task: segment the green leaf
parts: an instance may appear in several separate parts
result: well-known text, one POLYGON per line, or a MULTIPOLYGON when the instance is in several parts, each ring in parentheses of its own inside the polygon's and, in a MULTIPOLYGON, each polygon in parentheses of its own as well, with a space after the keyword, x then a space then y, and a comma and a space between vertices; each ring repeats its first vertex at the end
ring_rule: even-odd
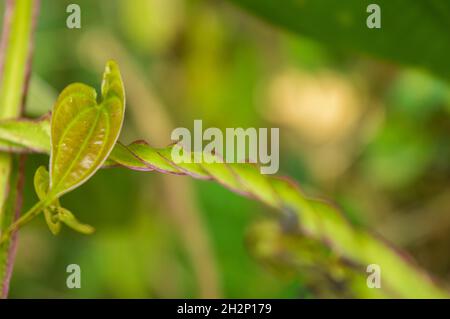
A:
MULTIPOLYGON (((44 166, 40 166, 36 171, 34 177, 34 185, 35 191, 41 201, 45 200, 47 197, 49 186, 49 174, 44 166)), ((59 205, 59 201, 55 200, 54 202, 43 210, 46 222, 52 234, 56 235, 60 232, 61 224, 58 218, 58 210, 56 209, 59 205)))
POLYGON ((48 123, 44 120, 47 118, 42 118, 35 120, 21 119, 17 121, 15 120, 3 120, 0 129, 0 150, 4 151, 25 152, 44 152, 50 148, 50 142, 49 138, 50 130, 48 123))
POLYGON ((96 230, 91 226, 86 224, 80 223, 70 211, 62 207, 58 207, 58 219, 69 227, 76 231, 87 235, 91 234, 96 230))
POLYGON ((49 174, 47 170, 44 166, 40 166, 36 171, 34 177, 34 187, 39 199, 42 200, 46 199, 48 191, 49 185, 49 174))
POLYGON ((448 52, 450 52, 450 42, 448 38, 450 27, 450 2, 446 0, 412 1, 408 0, 380 0, 376 1, 368 0, 347 0, 343 1, 329 0, 314 1, 286 0, 282 1, 276 0, 229 0, 271 23, 298 34, 315 39, 327 46, 333 48, 355 51, 403 64, 418 66, 429 70, 449 80, 450 76, 450 64, 443 61, 448 61, 448 52), (371 13, 367 13, 367 6, 372 3, 377 3, 381 9, 381 29, 369 29, 366 25, 366 21, 371 13))
POLYGON ((61 227, 61 223, 58 217, 58 207, 53 206, 45 209, 44 210, 44 216, 49 229, 53 235, 57 235, 60 233, 61 227))
POLYGON ((284 228, 282 223, 267 219, 258 222, 251 226, 247 234, 247 245, 253 257, 266 267, 282 275, 296 276, 310 291, 314 291, 314 298, 395 298, 396 294, 384 288, 382 284, 381 289, 367 289, 367 273, 363 272, 358 265, 349 263, 338 254, 333 253, 329 246, 324 243, 313 239, 298 230, 290 231, 284 228))
POLYGON ((59 97, 54 107, 51 122, 50 186, 49 196, 56 198, 80 185, 89 179, 103 164, 112 150, 119 136, 123 121, 125 108, 125 102, 123 85, 117 64, 111 61, 107 63, 103 78, 102 89, 102 97, 99 104, 96 100, 96 93, 94 89, 86 85, 78 83, 72 84, 65 88, 59 97))
MULTIPOLYGON (((83 234, 91 234, 94 232, 94 228, 89 225, 80 223, 70 211, 62 207, 58 199, 57 199, 43 209, 46 222, 52 234, 57 235, 61 229, 61 222, 65 224, 69 227, 83 234)), ((49 188, 49 174, 44 166, 40 166, 36 171, 34 178, 34 185, 36 193, 41 201, 46 200, 49 188)))

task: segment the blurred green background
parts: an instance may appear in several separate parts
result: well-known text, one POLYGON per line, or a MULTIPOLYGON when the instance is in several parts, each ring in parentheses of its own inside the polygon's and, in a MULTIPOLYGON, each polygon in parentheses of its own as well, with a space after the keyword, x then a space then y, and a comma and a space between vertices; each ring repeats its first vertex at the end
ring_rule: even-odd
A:
MULTIPOLYGON (((446 77, 449 61, 441 61, 443 71, 434 76, 425 69, 437 69, 433 63, 425 63, 423 69, 402 66, 360 53, 358 38, 353 46, 338 38, 343 45, 328 43, 320 33, 307 31, 322 26, 319 19, 308 22, 305 34, 290 33, 252 16, 228 1, 142 0, 75 1, 81 6, 82 29, 68 29, 66 7, 74 1, 42 0, 36 39, 31 87, 26 110, 28 116, 37 117, 49 111, 58 92, 71 82, 83 82, 98 88, 104 64, 110 58, 117 60, 123 73, 127 98, 126 120, 120 140, 126 143, 142 138, 160 148, 170 143, 170 131, 177 127, 193 127, 193 119, 203 119, 203 127, 280 127, 280 173, 297 179, 308 194, 333 199, 354 223, 366 226, 412 254, 419 264, 444 283, 450 282, 450 119, 450 91, 446 77)), ((141 173, 116 168, 102 170, 84 185, 63 198, 63 204, 84 221, 96 227, 95 235, 85 237, 66 229, 55 239, 48 230, 42 217, 21 231, 17 259, 9 297, 156 298, 221 297, 242 298, 291 298, 312 296, 300 279, 288 274, 281 276, 251 258, 246 238, 249 226, 271 213, 269 209, 258 203, 241 197, 213 183, 154 173, 141 173), (66 265, 79 263, 82 273, 82 289, 66 289, 66 265)), ((27 158, 25 209, 37 201, 32 186, 33 171, 48 162, 47 156, 33 155, 27 158)), ((400 54, 392 60, 404 59, 411 64, 417 62, 400 54)), ((344 11, 339 21, 350 21, 344 11)), ((392 46, 377 53, 386 56, 392 46)))

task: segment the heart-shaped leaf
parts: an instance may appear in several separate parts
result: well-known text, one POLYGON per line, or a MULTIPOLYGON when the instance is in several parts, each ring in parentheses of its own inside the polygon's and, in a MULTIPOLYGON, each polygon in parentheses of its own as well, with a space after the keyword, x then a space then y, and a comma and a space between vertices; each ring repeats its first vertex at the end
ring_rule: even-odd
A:
POLYGON ((101 101, 97 103, 95 89, 80 83, 72 84, 65 88, 58 98, 53 110, 51 122, 50 185, 49 198, 57 198, 85 182, 101 167, 113 148, 119 136, 124 116, 125 106, 125 94, 119 68, 115 62, 109 61, 106 66, 101 89, 102 93, 101 101))

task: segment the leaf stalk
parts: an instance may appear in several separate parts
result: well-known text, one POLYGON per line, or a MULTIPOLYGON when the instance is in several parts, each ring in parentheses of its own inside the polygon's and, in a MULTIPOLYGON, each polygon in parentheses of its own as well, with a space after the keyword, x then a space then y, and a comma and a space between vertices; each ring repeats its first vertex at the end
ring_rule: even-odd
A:
POLYGON ((18 219, 6 229, 0 238, 0 246, 7 242, 13 233, 26 224, 30 222, 33 218, 37 216, 46 208, 47 208, 52 201, 47 199, 42 200, 37 203, 18 219))

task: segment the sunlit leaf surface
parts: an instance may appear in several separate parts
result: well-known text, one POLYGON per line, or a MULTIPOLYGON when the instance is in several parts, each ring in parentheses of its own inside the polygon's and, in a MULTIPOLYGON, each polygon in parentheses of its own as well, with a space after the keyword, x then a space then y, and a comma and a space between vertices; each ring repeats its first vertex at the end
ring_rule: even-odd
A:
POLYGON ((124 117, 125 105, 123 85, 117 65, 113 62, 108 62, 103 78, 101 102, 97 103, 95 89, 80 83, 71 84, 63 90, 54 106, 51 123, 51 149, 50 172, 50 196, 58 197, 83 183, 99 169, 110 153, 118 138, 124 117))

